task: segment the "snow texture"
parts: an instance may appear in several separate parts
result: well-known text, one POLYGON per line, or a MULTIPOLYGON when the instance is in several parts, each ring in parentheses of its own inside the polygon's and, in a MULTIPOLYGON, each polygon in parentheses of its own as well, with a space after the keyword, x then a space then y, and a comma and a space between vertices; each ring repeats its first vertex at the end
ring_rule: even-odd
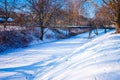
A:
POLYGON ((97 37, 93 35, 95 39, 89 39, 85 36, 88 36, 88 33, 81 34, 71 38, 57 41, 53 42, 42 43, 34 45, 31 45, 30 47, 23 49, 18 49, 4 52, 1 56, 0 54, 0 80, 120 80, 120 34, 113 34, 112 35, 113 31, 103 35, 101 30, 101 36, 97 37))

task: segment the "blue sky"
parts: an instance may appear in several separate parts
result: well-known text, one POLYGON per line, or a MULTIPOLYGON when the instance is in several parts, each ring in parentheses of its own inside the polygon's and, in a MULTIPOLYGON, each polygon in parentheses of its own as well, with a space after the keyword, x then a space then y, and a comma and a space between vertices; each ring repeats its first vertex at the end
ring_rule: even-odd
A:
MULTIPOLYGON (((92 18, 93 16, 94 18, 95 11, 95 7, 92 3, 92 6, 91 3, 86 4, 84 5, 87 6, 86 8, 88 16, 92 18)), ((96 4, 100 7, 102 3, 102 0, 93 0, 95 4, 96 4)), ((21 3, 21 5, 26 1, 24 0, 17 0, 20 6, 21 3)), ((3 0, 0 0, 1 3, 3 0)), ((7 0, 10 1, 12 0, 7 0)))
POLYGON ((94 0, 94 2, 98 4, 100 6, 101 6, 103 2, 101 1, 103 0, 94 0))
POLYGON ((86 7, 87 12, 88 16, 88 17, 93 18, 96 10, 98 8, 102 5, 102 0, 93 0, 93 3, 89 2, 85 5, 86 7))

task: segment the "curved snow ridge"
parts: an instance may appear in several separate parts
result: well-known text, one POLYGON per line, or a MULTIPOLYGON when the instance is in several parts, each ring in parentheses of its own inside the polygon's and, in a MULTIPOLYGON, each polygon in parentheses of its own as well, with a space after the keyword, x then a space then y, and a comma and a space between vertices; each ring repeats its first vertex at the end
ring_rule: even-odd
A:
POLYGON ((120 44, 120 35, 118 34, 113 34, 107 33, 109 34, 106 34, 93 40, 92 40, 81 47, 80 47, 75 51, 68 57, 66 57, 66 61, 63 62, 63 61, 58 64, 53 68, 47 72, 45 73, 41 76, 37 75, 34 79, 35 80, 119 80, 120 78, 120 44))

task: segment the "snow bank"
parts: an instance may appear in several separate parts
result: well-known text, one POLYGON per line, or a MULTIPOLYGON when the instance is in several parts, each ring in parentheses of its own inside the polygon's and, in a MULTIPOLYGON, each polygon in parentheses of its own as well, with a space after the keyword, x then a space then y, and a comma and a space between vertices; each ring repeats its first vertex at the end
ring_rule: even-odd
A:
POLYGON ((54 42, 40 44, 32 46, 28 48, 23 49, 19 49, 14 51, 6 52, 10 54, 5 54, 0 56, 0 80, 119 80, 120 78, 120 34, 112 34, 111 32, 109 33, 108 33, 99 37, 97 37, 94 39, 90 39, 86 38, 86 35, 88 35, 88 33, 81 34, 67 39, 54 42))
POLYGON ((109 33, 93 40, 86 44, 81 47, 79 47, 76 51, 69 55, 67 56, 70 56, 66 58, 65 57, 66 61, 57 62, 59 62, 59 64, 49 71, 42 76, 38 76, 35 80, 68 80, 119 80, 120 78, 120 45, 117 44, 120 44, 120 35, 118 34, 113 34, 109 33))

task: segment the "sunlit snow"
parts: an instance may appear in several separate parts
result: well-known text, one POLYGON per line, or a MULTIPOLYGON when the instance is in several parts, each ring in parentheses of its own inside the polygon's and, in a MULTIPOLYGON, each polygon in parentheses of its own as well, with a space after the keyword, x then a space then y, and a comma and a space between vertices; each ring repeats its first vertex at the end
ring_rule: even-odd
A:
POLYGON ((0 80, 120 80, 120 35, 118 34, 111 34, 115 32, 113 31, 103 35, 103 31, 100 31, 101 35, 96 37, 93 33, 93 37, 92 39, 88 39, 88 33, 81 34, 67 39, 45 43, 40 43, 35 45, 31 45, 30 47, 22 49, 18 49, 4 52, 0 56, 0 80))

